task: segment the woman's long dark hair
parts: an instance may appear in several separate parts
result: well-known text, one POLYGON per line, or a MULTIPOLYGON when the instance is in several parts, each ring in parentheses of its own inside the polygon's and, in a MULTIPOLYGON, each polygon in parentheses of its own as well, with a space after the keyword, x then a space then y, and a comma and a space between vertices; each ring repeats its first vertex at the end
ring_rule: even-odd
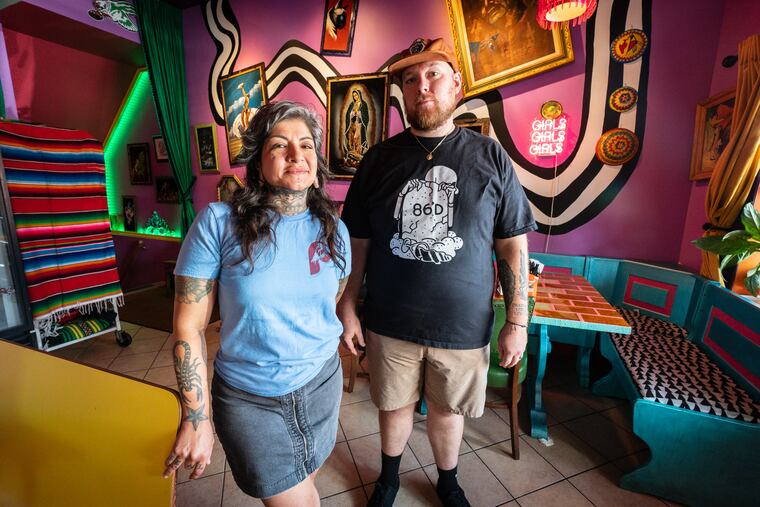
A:
POLYGON ((242 248, 243 256, 238 263, 248 259, 253 271, 254 259, 258 251, 269 246, 276 247, 276 239, 273 228, 280 215, 277 208, 269 203, 270 191, 269 186, 261 177, 261 161, 262 151, 268 137, 276 124, 283 120, 298 119, 305 123, 313 138, 318 161, 317 174, 318 188, 311 186, 307 191, 306 203, 311 214, 319 220, 321 225, 318 240, 326 245, 335 264, 342 273, 341 277, 345 276, 346 261, 345 256, 346 246, 338 231, 338 210, 324 190, 329 173, 326 161, 321 152, 323 130, 315 112, 303 105, 289 101, 278 101, 262 106, 255 115, 249 127, 242 135, 243 147, 239 156, 246 164, 246 186, 236 191, 230 201, 235 231, 242 248))

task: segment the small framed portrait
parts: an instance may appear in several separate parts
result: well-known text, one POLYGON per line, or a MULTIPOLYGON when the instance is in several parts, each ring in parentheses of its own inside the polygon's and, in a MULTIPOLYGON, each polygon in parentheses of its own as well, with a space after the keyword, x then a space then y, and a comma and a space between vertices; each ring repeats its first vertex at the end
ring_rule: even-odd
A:
POLYGON ((325 0, 325 5, 321 46, 320 52, 324 55, 350 56, 351 54, 359 0, 325 0))
POLYGON ((168 155, 163 137, 158 135, 152 136, 154 149, 156 158, 157 161, 162 162, 169 160, 168 155))
POLYGON ((179 203, 179 194, 177 185, 175 179, 172 177, 156 177, 156 201, 159 203, 179 203))
POLYGON ((536 19, 537 2, 523 2, 515 0, 494 2, 465 0, 446 0, 457 58, 463 78, 464 96, 470 97, 506 84, 542 73, 573 61, 574 56, 568 24, 548 30, 541 29, 536 19))
POLYGON ((716 165, 717 160, 729 142, 734 109, 735 95, 735 89, 713 96, 697 105, 691 163, 690 172, 690 180, 709 179, 716 165))
POLYGON ((243 188, 243 185, 240 179, 235 175, 225 175, 221 177, 217 186, 217 193, 218 201, 225 202, 229 201, 234 193, 239 189, 243 188))
POLYGON ((130 184, 135 185, 149 185, 152 181, 148 143, 127 144, 128 160, 128 167, 130 179, 130 184))
POLYGON ((467 118, 465 119, 455 119, 454 122, 456 126, 469 129, 484 135, 488 136, 490 132, 490 123, 489 119, 485 118, 467 118))
POLYGON ((136 209, 135 196, 125 195, 122 196, 123 222, 125 231, 136 231, 137 218, 136 217, 136 209))
POLYGON ((225 126, 230 165, 241 164, 237 159, 242 146, 242 134, 248 127, 250 122, 258 109, 267 102, 266 88, 263 62, 220 78, 220 85, 225 114, 225 126))
POLYGON ((204 124, 194 126, 196 144, 200 173, 219 173, 219 167, 217 154, 218 150, 216 131, 216 124, 204 124))
POLYGON ((337 179, 351 179, 367 150, 372 146, 379 143, 386 138, 389 76, 387 73, 379 73, 337 77, 327 79, 327 160, 332 176, 337 179))

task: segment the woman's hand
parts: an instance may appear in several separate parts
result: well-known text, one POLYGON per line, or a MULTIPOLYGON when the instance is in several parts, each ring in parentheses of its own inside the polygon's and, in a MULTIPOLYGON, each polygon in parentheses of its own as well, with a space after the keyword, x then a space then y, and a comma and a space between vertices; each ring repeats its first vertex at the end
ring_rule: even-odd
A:
POLYGON ((210 421, 206 419, 198 424, 197 430, 190 421, 183 421, 177 434, 173 448, 165 462, 166 468, 162 477, 167 478, 184 464, 186 469, 194 469, 189 478, 194 479, 202 475, 207 465, 211 464, 211 456, 215 439, 210 421))
POLYGON ((346 304, 338 305, 337 314, 343 326, 343 332, 341 335, 341 340, 349 351, 354 355, 358 355, 354 341, 355 337, 360 347, 364 347, 365 345, 361 324, 355 309, 354 305, 346 304))

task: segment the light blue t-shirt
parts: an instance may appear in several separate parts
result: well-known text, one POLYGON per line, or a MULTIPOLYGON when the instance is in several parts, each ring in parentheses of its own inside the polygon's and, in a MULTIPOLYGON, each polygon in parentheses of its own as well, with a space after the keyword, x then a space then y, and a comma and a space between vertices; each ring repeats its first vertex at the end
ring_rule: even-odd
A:
POLYGON ((236 236, 229 205, 225 203, 211 203, 197 217, 184 240, 174 271, 175 275, 218 280, 218 294, 222 324, 219 349, 215 361, 215 373, 233 387, 262 396, 280 396, 300 388, 317 375, 326 362, 336 353, 342 326, 335 312, 335 301, 340 279, 349 275, 351 263, 349 235, 344 224, 339 221, 339 233, 343 241, 345 272, 341 272, 332 260, 325 245, 318 242, 320 223, 309 211, 290 216, 281 216, 273 226, 276 245, 260 250, 254 260, 255 269, 251 274, 249 260, 235 264, 242 256, 242 249, 236 236))

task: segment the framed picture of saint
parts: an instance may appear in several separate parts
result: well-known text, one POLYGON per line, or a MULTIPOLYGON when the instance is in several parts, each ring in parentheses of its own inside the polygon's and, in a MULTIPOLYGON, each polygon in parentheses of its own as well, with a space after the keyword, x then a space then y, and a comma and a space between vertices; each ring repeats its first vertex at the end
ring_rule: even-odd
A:
POLYGON ((130 184, 135 185, 150 185, 152 181, 152 174, 150 164, 149 150, 148 143, 136 143, 127 145, 128 163, 128 168, 130 180, 130 184))
POLYGON ((204 124, 194 126, 194 128, 200 173, 219 173, 219 168, 217 152, 217 147, 216 124, 204 124))
POLYGON ((223 175, 220 179, 217 185, 217 200, 223 202, 229 201, 237 190, 243 188, 243 182, 235 175, 223 175))
POLYGON ((238 156, 242 146, 242 132, 246 129, 258 109, 267 102, 266 88, 263 62, 220 78, 221 95, 225 113, 225 125, 230 165, 239 164, 238 156))
POLYGON ((136 223, 136 200, 135 196, 127 195, 122 195, 122 204, 124 220, 124 231, 136 231, 137 228, 136 223))
POLYGON ((364 155, 369 148, 385 139, 387 132, 387 119, 389 75, 385 73, 335 77, 327 80, 327 160, 333 179, 351 179, 364 155))

